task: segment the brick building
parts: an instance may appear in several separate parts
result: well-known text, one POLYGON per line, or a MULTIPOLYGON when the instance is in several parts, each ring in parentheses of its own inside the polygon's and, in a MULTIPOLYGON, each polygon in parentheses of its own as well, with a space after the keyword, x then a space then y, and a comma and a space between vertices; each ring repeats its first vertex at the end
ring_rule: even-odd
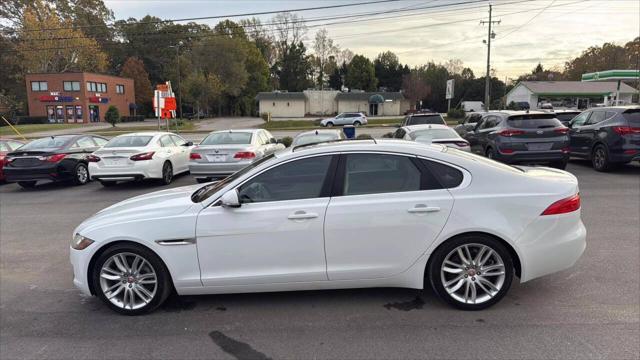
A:
POLYGON ((134 82, 132 79, 100 74, 82 72, 70 73, 52 73, 26 74, 26 82, 29 116, 46 116, 50 123, 83 123, 104 121, 104 116, 109 106, 115 105, 118 109, 121 116, 133 115, 135 104, 134 82))

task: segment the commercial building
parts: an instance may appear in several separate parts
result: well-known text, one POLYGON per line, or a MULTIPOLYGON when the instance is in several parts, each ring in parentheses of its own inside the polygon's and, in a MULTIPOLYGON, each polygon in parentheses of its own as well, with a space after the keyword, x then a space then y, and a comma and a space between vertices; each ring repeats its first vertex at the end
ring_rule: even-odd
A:
POLYGON ((26 75, 26 82, 29 116, 35 117, 46 116, 50 123, 84 123, 104 121, 104 116, 109 106, 114 105, 118 109, 121 116, 127 116, 132 115, 135 108, 135 98, 134 83, 132 79, 100 74, 82 72, 70 73, 43 73, 26 75))
POLYGON ((256 97, 260 113, 270 113, 272 117, 303 117, 307 115, 316 116, 322 116, 345 112, 362 112, 369 116, 395 116, 404 114, 410 107, 410 103, 401 92, 364 92, 360 91, 344 92, 332 90, 306 90, 302 92, 283 92, 279 91, 259 93, 256 97))
POLYGON ((506 96, 506 104, 527 102, 531 109, 537 109, 542 103, 551 103, 556 106, 586 108, 602 104, 608 105, 615 101, 620 104, 631 104, 634 95, 639 91, 624 83, 619 85, 617 81, 590 82, 580 81, 521 81, 506 96))

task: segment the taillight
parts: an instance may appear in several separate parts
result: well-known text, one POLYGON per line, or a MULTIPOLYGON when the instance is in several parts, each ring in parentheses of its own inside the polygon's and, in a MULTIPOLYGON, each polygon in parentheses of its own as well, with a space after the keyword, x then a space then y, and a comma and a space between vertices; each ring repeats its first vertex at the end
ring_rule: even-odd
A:
POLYGON ((562 153, 570 153, 570 147, 564 147, 561 149, 562 153))
POLYGON ((560 134, 564 134, 563 135, 568 133, 569 132, 569 128, 563 127, 565 128, 558 128, 553 131, 560 134))
POLYGON ((622 135, 636 134, 640 134, 640 127, 620 126, 616 126, 612 128, 617 134, 622 135))
POLYGON ((200 154, 199 153, 195 153, 191 152, 190 155, 190 159, 193 160, 201 159, 202 158, 200 154))
POLYGON ((237 152, 234 156, 235 159, 252 159, 256 157, 256 154, 253 152, 237 152))
POLYGON ((516 135, 523 135, 525 132, 521 130, 509 129, 505 129, 501 131, 498 134, 502 136, 509 137, 516 135))
POLYGON ((95 155, 91 154, 85 157, 86 161, 91 162, 98 162, 102 159, 101 158, 95 155))
POLYGON ((579 193, 572 196, 555 202, 548 207, 541 215, 556 215, 560 214, 569 213, 578 210, 580 207, 580 197, 579 193))
POLYGON ((512 149, 499 149, 499 152, 503 154, 510 154, 514 153, 514 150, 512 149))
POLYGON ((134 155, 130 157, 130 160, 135 161, 151 160, 155 152, 151 151, 153 152, 148 152, 137 154, 134 155))
POLYGON ((55 163, 62 161, 61 160, 67 156, 67 154, 55 154, 50 156, 49 156, 44 159, 48 162, 55 163))

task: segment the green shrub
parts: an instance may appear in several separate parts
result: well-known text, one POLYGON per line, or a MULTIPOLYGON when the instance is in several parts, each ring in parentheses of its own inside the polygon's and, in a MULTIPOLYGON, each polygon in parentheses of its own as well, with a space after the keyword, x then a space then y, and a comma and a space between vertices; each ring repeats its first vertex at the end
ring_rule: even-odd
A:
POLYGON ((284 147, 290 147, 293 141, 293 138, 289 136, 286 136, 282 138, 281 137, 280 142, 286 146, 284 147))
POLYGON ((356 136, 356 140, 364 140, 373 139, 373 137, 371 135, 367 134, 360 134, 356 136))
POLYGON ((393 138, 394 134, 393 132, 387 132, 389 133, 385 133, 382 137, 383 138, 393 138))
POLYGON ((458 119, 464 118, 466 114, 464 110, 460 109, 450 109, 447 113, 447 115, 449 118, 458 119))
POLYGON ((120 115, 118 110, 114 105, 110 105, 108 109, 105 114, 105 121, 109 123, 115 128, 116 124, 120 121, 120 115))
POLYGON ((269 121, 269 114, 265 112, 264 112, 260 114, 260 116, 265 122, 269 121))

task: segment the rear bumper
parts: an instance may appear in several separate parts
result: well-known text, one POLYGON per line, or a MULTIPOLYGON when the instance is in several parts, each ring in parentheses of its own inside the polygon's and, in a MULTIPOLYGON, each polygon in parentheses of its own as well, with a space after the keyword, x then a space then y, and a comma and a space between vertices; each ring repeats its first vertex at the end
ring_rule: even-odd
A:
POLYGON ((624 163, 634 161, 640 161, 640 148, 636 149, 622 149, 618 151, 610 151, 609 155, 609 159, 611 162, 624 163))
POLYGON ((155 164, 146 164, 145 161, 135 162, 132 166, 114 167, 101 166, 95 163, 89 163, 89 173, 92 180, 116 181, 119 180, 137 180, 147 178, 162 178, 161 164, 157 166, 152 166, 155 164))
POLYGON ((50 166, 31 167, 27 168, 5 167, 4 166, 3 171, 6 181, 10 182, 27 181, 38 181, 42 180, 57 181, 65 181, 74 179, 74 175, 72 170, 68 169, 62 164, 54 164, 50 166))
POLYGON ((520 163, 542 163, 562 161, 569 161, 570 154, 559 151, 531 152, 526 151, 528 152, 515 152, 511 154, 505 154, 499 152, 495 154, 495 159, 505 163, 511 163, 509 164, 520 163))
POLYGON ((574 265, 586 248, 586 230, 580 218, 580 210, 568 214, 541 216, 527 227, 520 238, 516 242, 522 267, 521 281, 524 282, 539 277, 566 269, 574 265))
POLYGON ((251 164, 251 161, 242 161, 244 162, 232 163, 205 163, 189 162, 189 170, 192 176, 196 178, 208 178, 225 177, 230 175, 238 171, 251 164))

